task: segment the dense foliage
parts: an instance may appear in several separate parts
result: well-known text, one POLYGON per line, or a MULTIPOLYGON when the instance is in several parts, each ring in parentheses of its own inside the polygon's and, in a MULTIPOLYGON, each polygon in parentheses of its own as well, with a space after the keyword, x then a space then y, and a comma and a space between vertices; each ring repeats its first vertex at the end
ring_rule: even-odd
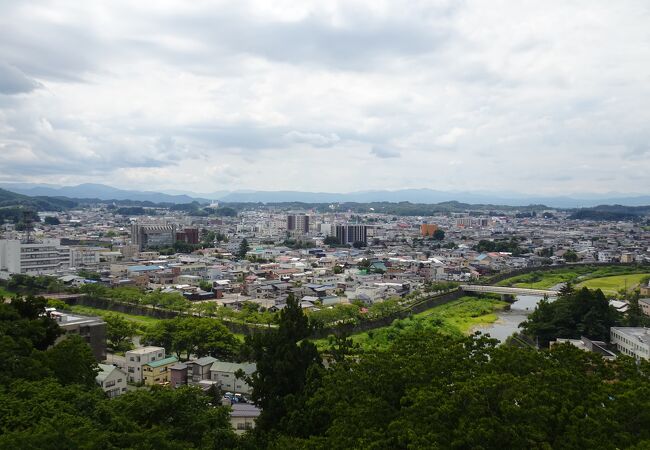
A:
POLYGON ((307 399, 287 414, 300 420, 300 426, 271 437, 271 447, 280 449, 303 448, 325 449, 338 448, 527 448, 624 448, 636 445, 641 449, 650 445, 650 395, 650 363, 644 362, 637 367, 632 359, 624 357, 614 362, 607 362, 599 356, 565 345, 546 351, 497 346, 494 340, 476 336, 462 338, 443 336, 431 330, 420 330, 400 335, 390 348, 363 355, 359 360, 348 360, 320 373, 308 387, 307 399))
POLYGON ((514 237, 509 240, 497 240, 493 241, 489 240, 480 240, 474 249, 480 252, 507 252, 512 253, 513 256, 518 256, 525 252, 519 247, 518 242, 514 237))
POLYGON ((558 299, 552 302, 547 299, 541 300, 534 311, 521 326, 526 334, 537 339, 540 345, 546 346, 552 340, 556 338, 572 338, 576 339, 585 336, 591 339, 609 341, 610 327, 621 324, 623 319, 622 315, 610 305, 607 299, 600 290, 590 290, 585 287, 574 292, 569 286, 558 299))
POLYGON ((113 449, 117 448, 166 449, 189 448, 231 448, 238 443, 229 423, 227 409, 210 405, 210 398, 196 388, 140 390, 109 400, 94 382, 97 366, 89 346, 79 336, 71 336, 54 345, 61 332, 56 322, 44 315, 45 300, 31 297, 26 299, 16 298, 9 303, 0 303, 0 448, 92 448, 113 449))
POLYGON ((180 317, 173 319, 160 321, 148 329, 141 340, 148 345, 157 345, 165 348, 168 353, 175 353, 179 357, 193 355, 198 357, 211 356, 218 358, 233 358, 239 354, 239 342, 233 334, 222 324, 218 321, 210 318, 188 317, 180 317))

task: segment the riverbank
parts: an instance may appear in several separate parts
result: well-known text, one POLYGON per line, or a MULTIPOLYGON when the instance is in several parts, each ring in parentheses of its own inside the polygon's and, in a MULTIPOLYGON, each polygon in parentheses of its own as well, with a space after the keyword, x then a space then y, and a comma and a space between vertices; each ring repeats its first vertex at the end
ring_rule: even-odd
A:
MULTIPOLYGON (((488 325, 498 320, 497 312, 504 310, 510 304, 499 300, 487 297, 464 296, 448 303, 431 308, 403 319, 395 319, 391 325, 354 334, 348 337, 355 343, 365 350, 387 348, 397 335, 412 329, 421 329, 434 328, 441 333, 451 335, 466 335, 471 333, 473 329, 482 325, 488 325)), ((328 338, 314 340, 319 350, 326 350, 331 344, 328 338)))

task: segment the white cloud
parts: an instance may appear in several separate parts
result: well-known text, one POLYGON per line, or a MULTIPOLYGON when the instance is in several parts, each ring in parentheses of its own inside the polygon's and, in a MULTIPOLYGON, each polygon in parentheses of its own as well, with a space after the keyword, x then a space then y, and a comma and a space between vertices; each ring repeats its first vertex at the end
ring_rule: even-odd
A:
POLYGON ((47 0, 40 2, 0 2, 0 179, 5 181, 98 182, 140 189, 192 189, 204 192, 221 189, 284 189, 326 191, 411 187, 446 189, 488 189, 538 193, 605 192, 644 192, 650 190, 648 147, 650 114, 650 36, 647 32, 650 6, 645 0, 622 2, 584 0, 549 3, 493 1, 332 1, 252 1, 186 2, 175 0, 147 3, 118 0, 108 3, 47 0))

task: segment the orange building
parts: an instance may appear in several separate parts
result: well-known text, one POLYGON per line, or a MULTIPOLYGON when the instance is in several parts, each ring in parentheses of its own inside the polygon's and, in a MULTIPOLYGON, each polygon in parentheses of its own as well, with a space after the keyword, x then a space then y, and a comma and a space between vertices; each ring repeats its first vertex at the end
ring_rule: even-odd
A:
POLYGON ((429 236, 433 236, 433 235, 437 229, 438 231, 438 226, 435 224, 421 224, 420 230, 423 237, 429 236))

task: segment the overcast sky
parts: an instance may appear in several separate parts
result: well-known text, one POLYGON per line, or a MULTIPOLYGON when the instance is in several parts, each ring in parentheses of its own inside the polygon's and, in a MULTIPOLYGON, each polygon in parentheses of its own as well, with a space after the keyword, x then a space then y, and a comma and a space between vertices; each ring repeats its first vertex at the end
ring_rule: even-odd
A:
POLYGON ((650 193, 650 4, 649 0, 465 1, 258 1, 23 1, 1 0, 0 5, 0 182, 39 182, 59 184, 104 183, 123 188, 206 192, 240 189, 330 191, 413 188, 552 194, 595 192, 650 193))

